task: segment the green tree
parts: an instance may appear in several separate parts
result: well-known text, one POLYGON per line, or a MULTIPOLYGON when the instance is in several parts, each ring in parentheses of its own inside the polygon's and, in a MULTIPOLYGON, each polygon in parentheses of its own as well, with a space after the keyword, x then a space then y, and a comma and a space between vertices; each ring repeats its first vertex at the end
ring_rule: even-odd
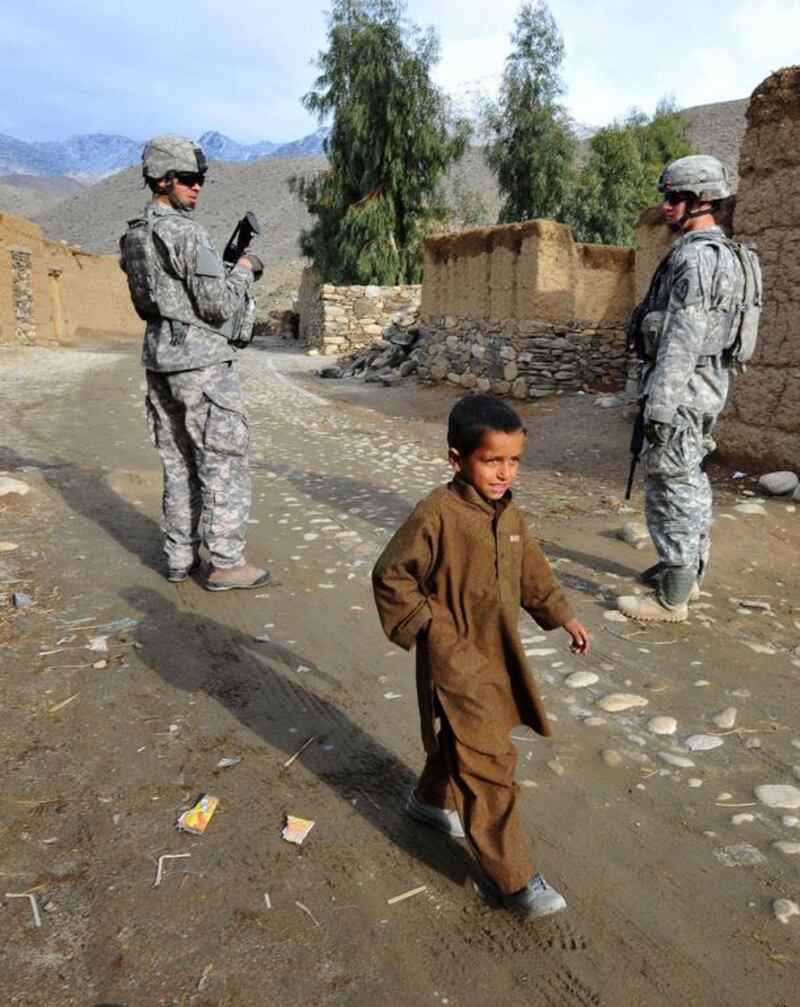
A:
POLYGON ((498 223, 516 222, 543 217, 561 219, 570 191, 576 142, 565 113, 556 99, 565 91, 559 73, 564 56, 564 46, 560 32, 546 4, 541 0, 535 6, 526 2, 519 10, 511 38, 514 48, 507 58, 498 102, 488 109, 485 126, 488 137, 485 159, 496 175, 504 199, 498 223))
POLYGON ((330 167, 311 179, 293 177, 289 184, 305 203, 314 221, 300 237, 301 251, 312 259, 324 280, 341 283, 395 284, 421 281, 425 236, 448 215, 441 184, 448 167, 463 153, 470 132, 466 121, 450 122, 447 97, 430 81, 429 71, 438 59, 438 38, 431 29, 424 32, 404 21, 405 6, 402 0, 334 0, 329 18, 328 49, 318 56, 320 74, 303 104, 323 121, 332 117, 331 131, 325 145, 330 167))
POLYGON ((590 138, 588 156, 580 172, 565 219, 573 228, 576 238, 581 241, 608 244, 633 244, 636 221, 641 213, 657 199, 657 180, 664 166, 679 157, 692 153, 692 148, 682 135, 679 115, 670 100, 661 100, 652 118, 637 109, 632 110, 624 120, 599 130, 590 138))

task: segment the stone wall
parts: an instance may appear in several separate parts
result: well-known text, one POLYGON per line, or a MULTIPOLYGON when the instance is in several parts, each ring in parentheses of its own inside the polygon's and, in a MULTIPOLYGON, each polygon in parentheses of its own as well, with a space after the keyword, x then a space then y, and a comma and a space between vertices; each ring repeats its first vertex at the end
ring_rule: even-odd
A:
POLYGON ((523 399, 544 397, 560 391, 579 388, 606 389, 620 388, 625 384, 627 365, 624 330, 616 326, 587 326, 574 321, 566 326, 528 320, 482 321, 445 316, 427 319, 425 323, 426 337, 422 343, 418 371, 420 379, 436 382, 447 381, 465 388, 523 399))
POLYGON ((575 242, 570 228, 552 221, 538 220, 523 224, 477 230, 431 239, 427 244, 421 315, 427 336, 420 344, 419 376, 424 380, 441 381, 523 399, 581 387, 610 388, 623 386, 626 378, 625 325, 633 305, 633 250, 629 248, 585 245, 575 242))
POLYGON ((8 214, 0 214, 0 342, 24 345, 67 343, 84 339, 90 333, 125 339, 141 336, 142 326, 131 305, 124 274, 119 268, 116 256, 96 256, 79 249, 46 240, 39 227, 28 221, 8 214))
POLYGON ((746 465, 797 470, 800 459, 800 67, 794 66, 771 75, 753 93, 747 112, 748 126, 741 149, 739 168, 740 179, 733 224, 736 239, 755 242, 761 257, 764 284, 764 301, 757 352, 746 373, 736 378, 716 436, 724 453, 746 465))
POLYGON ((337 286, 321 283, 313 267, 308 267, 303 274, 298 295, 299 341, 326 356, 348 356, 386 336, 393 326, 407 328, 417 320, 419 312, 420 285, 390 286, 337 286))

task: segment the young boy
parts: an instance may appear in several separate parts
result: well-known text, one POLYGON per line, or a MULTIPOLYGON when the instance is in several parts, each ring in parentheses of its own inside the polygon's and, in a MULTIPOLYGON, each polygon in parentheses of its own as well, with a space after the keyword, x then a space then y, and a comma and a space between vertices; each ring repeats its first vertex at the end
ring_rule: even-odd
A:
POLYGON ((535 870, 517 805, 518 790, 514 780, 517 754, 508 732, 521 722, 544 736, 552 733, 517 630, 520 605, 546 630, 563 627, 572 639, 571 652, 585 655, 590 647, 588 634, 569 607, 542 552, 512 499, 510 490, 525 446, 526 432, 519 416, 503 399, 474 394, 459 401, 450 413, 448 425, 449 460, 456 477, 421 501, 388 544, 373 570, 373 586, 381 624, 390 640, 407 650, 417 645, 416 675, 426 766, 406 805, 409 815, 452 836, 466 836, 481 868, 480 888, 507 907, 531 918, 565 909, 566 901, 535 870))

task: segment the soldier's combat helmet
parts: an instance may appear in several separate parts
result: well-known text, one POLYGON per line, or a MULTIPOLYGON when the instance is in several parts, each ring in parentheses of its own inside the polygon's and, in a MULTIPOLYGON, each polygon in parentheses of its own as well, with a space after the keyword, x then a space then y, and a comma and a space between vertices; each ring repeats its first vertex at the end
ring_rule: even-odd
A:
POLYGON ((691 193, 698 201, 713 202, 729 196, 731 191, 727 169, 718 159, 710 155, 689 155, 676 160, 664 169, 658 181, 658 189, 662 194, 684 192, 691 193))
POLYGON ((155 137, 148 141, 142 153, 142 173, 145 179, 162 179, 170 173, 184 172, 205 174, 208 166, 206 156, 201 146, 194 141, 174 134, 163 134, 155 137))

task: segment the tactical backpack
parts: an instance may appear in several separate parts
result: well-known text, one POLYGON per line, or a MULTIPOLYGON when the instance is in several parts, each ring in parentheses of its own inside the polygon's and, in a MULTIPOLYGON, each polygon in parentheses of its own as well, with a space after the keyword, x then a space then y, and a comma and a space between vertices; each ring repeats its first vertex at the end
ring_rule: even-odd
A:
MULTIPOLYGON (((718 246, 724 245, 731 249, 741 265, 744 283, 742 297, 733 307, 733 315, 727 340, 721 351, 722 364, 731 370, 742 371, 745 365, 753 356, 757 341, 763 298, 762 274, 758 255, 754 246, 738 242, 716 232, 706 237, 699 233, 696 239, 718 246)), ((661 279, 667 268, 673 250, 669 251, 659 263, 643 301, 635 307, 628 326, 628 349, 635 351, 640 360, 653 359, 663 320, 663 312, 648 310, 655 296, 661 279)))
POLYGON ((722 354, 723 363, 729 368, 741 371, 754 354, 757 341, 763 298, 762 276, 759 258, 755 246, 738 242, 726 237, 718 240, 729 247, 737 256, 742 268, 744 279, 744 289, 742 299, 737 306, 737 314, 732 323, 729 341, 722 354))

